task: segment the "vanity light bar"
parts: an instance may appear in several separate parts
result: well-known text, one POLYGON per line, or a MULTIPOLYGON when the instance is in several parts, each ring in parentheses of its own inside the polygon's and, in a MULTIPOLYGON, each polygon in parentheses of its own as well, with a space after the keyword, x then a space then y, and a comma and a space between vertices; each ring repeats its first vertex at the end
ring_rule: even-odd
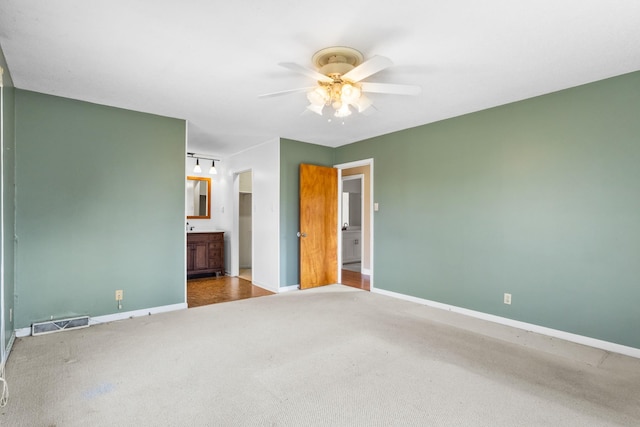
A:
POLYGON ((215 162, 220 160, 207 155, 202 155, 191 152, 187 152, 187 157, 194 158, 196 159, 196 164, 194 169, 194 173, 201 173, 202 171, 201 166, 200 168, 199 161, 200 159, 211 160, 212 162, 211 168, 209 170, 209 174, 213 175, 217 174, 217 171, 215 167, 215 162))
POLYGON ((187 157, 189 157, 199 159, 203 159, 215 161, 221 161, 221 160, 205 154, 199 154, 191 152, 187 152, 187 157))

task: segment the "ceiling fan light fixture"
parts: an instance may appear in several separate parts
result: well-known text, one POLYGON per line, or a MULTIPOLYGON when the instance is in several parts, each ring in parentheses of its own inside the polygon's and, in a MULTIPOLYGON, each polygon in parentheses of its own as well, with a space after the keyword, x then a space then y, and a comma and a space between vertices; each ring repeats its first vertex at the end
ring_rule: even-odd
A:
POLYGON ((334 46, 317 51, 312 57, 312 61, 316 69, 310 69, 298 64, 286 62, 278 64, 288 69, 311 77, 317 82, 316 86, 277 92, 259 96, 268 97, 291 93, 306 92, 307 98, 310 104, 306 108, 321 116, 325 106, 334 110, 332 116, 342 118, 347 117, 355 111, 362 113, 366 111, 365 115, 377 111, 371 100, 366 97, 364 93, 376 93, 406 95, 416 95, 420 93, 420 87, 407 85, 369 82, 363 80, 393 65, 391 59, 381 56, 373 56, 365 61, 362 53, 352 48, 341 46, 334 46))

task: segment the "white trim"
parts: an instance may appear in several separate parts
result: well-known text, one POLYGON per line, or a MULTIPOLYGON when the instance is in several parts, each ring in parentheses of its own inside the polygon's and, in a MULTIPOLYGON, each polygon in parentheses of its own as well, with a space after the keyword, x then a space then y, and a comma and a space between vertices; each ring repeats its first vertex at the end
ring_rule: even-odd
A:
POLYGON ((373 158, 367 158, 369 159, 364 159, 345 163, 334 165, 335 168, 342 169, 346 169, 364 166, 366 166, 370 164, 373 164, 373 158))
POLYGON ((446 304, 381 289, 371 289, 372 292, 448 311, 479 319, 488 321, 544 335, 611 352, 617 353, 636 358, 640 358, 640 349, 580 335, 528 323, 502 317, 446 304))
POLYGON ((16 338, 20 338, 30 336, 31 334, 31 327, 27 327, 25 328, 16 329, 14 332, 16 338))
POLYGON ((280 293, 289 292, 299 290, 300 286, 298 285, 289 285, 291 286, 287 286, 278 288, 277 292, 280 293))
POLYGON ((179 303, 170 305, 149 308, 137 310, 94 317, 90 317, 89 321, 89 325, 93 325, 97 324, 110 322, 134 317, 138 317, 180 310, 189 308, 186 303, 179 303))
MULTIPOLYGON (((185 309, 187 309, 187 303, 179 303, 175 304, 155 307, 111 314, 99 316, 89 318, 89 326, 132 318, 135 317, 139 317, 185 309)), ((25 327, 27 328, 16 329, 15 332, 16 337, 25 337, 31 335, 31 327, 25 327)))
POLYGON ((371 271, 370 269, 362 268, 361 274, 367 275, 371 275, 371 271))

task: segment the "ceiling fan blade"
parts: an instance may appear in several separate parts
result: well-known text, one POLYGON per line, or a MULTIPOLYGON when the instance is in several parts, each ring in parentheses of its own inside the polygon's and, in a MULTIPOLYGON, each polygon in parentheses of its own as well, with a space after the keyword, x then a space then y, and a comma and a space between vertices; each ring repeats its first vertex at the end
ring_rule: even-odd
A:
POLYGON ((314 89, 316 87, 308 87, 304 88, 300 88, 281 91, 263 94, 259 95, 258 98, 264 98, 280 96, 295 93, 307 92, 314 89))
POLYGON ((314 70, 305 67, 296 63, 288 62, 285 62, 277 64, 292 71, 297 72, 310 77, 316 80, 328 83, 332 83, 333 79, 314 70))
POLYGON ((366 116, 370 116, 374 114, 378 111, 376 107, 373 105, 371 105, 360 113, 366 116))
POLYGON ((421 91, 421 86, 407 85, 396 84, 378 83, 364 82, 360 84, 362 92, 367 92, 388 94, 405 95, 418 95, 421 91))
POLYGON ((363 79, 380 71, 394 64, 390 59, 382 56, 374 56, 353 69, 342 76, 342 78, 353 82, 358 82, 363 79))

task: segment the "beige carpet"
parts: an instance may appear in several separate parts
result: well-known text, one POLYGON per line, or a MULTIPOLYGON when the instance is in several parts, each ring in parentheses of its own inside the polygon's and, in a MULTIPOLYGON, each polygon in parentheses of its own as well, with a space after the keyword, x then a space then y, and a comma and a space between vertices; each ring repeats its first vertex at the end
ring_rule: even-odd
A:
POLYGON ((93 326, 89 328, 17 340, 7 365, 7 378, 10 388, 9 405, 0 410, 0 425, 5 426, 365 426, 640 426, 640 360, 625 357, 537 336, 528 341, 542 343, 543 351, 505 341, 495 336, 520 336, 524 331, 497 329, 474 319, 475 329, 491 331, 492 337, 445 324, 471 322, 445 312, 371 293, 337 285, 316 290, 294 292, 214 305, 93 326), (569 359, 574 353, 580 360, 569 359))

